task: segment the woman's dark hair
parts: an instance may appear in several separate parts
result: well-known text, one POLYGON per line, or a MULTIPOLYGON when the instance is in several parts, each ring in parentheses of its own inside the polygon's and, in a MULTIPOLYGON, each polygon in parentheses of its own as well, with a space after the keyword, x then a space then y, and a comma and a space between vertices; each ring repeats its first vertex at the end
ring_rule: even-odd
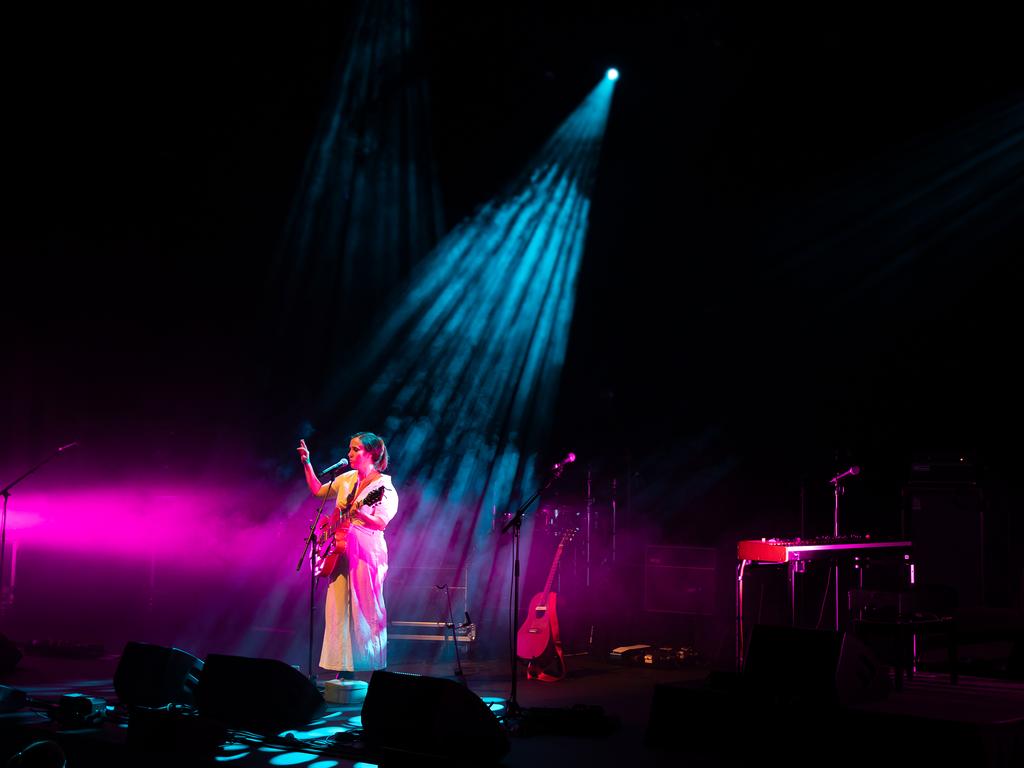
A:
POLYGON ((389 461, 387 449, 383 439, 371 432, 362 432, 354 434, 351 439, 359 439, 363 446, 371 455, 376 469, 382 472, 387 469, 389 461))

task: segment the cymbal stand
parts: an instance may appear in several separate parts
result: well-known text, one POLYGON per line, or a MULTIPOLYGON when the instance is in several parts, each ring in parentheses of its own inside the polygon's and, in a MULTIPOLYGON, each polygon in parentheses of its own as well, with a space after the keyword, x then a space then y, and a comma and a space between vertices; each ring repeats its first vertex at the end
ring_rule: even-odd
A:
POLYGON ((592 474, 590 465, 588 464, 586 475, 586 501, 585 524, 585 586, 589 589, 591 586, 591 543, 592 521, 593 493, 592 495, 592 474))
POLYGON ((611 520, 610 543, 610 563, 614 566, 616 562, 617 515, 617 478, 613 477, 611 483, 611 520))

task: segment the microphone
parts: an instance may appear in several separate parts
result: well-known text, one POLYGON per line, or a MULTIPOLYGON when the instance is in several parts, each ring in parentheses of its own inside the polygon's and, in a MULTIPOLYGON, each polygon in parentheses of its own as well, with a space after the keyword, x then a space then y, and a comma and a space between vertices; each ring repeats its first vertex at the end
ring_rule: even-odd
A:
POLYGON ((829 482, 833 484, 837 483, 840 480, 848 476, 857 476, 860 472, 860 467, 855 465, 856 466, 852 466, 845 471, 839 474, 832 478, 829 482))
POLYGON ((317 474, 323 475, 331 472, 335 470, 347 468, 350 465, 347 459, 342 458, 336 463, 324 469, 317 474))
POLYGON ((63 452, 79 445, 78 440, 73 442, 65 445, 58 448, 57 451, 59 453, 63 452))
POLYGON ((561 471, 565 465, 572 463, 576 460, 576 456, 573 452, 569 452, 564 459, 558 462, 552 467, 552 471, 557 472, 561 471))

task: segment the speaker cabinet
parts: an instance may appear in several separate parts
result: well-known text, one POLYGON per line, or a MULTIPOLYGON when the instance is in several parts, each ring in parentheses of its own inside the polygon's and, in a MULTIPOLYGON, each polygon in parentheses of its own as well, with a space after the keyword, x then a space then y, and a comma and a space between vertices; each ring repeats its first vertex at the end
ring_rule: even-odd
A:
POLYGON ((279 660, 210 654, 207 658, 196 692, 196 702, 200 715, 210 718, 231 728, 251 731, 263 734, 276 734, 289 729, 303 727, 324 713, 326 705, 315 684, 294 668, 279 660))
POLYGON ((436 585, 448 585, 453 612, 457 617, 469 611, 468 590, 468 570, 464 568, 443 567, 389 567, 387 576, 389 613, 403 621, 435 621, 448 615, 448 605, 443 591, 438 589, 436 585))
POLYGON ((645 553, 644 596, 644 607, 646 611, 684 614, 713 615, 715 611, 715 585, 717 558, 717 550, 709 548, 666 546, 648 546, 645 553))
POLYGON ((991 539, 987 527, 981 490, 973 486, 961 485, 936 487, 908 485, 903 490, 905 501, 903 527, 905 536, 913 542, 917 583, 949 586, 956 590, 959 608, 986 605, 986 572, 995 563, 990 563, 991 548, 986 545, 991 539))
POLYGON ((199 676, 203 668, 203 662, 192 655, 180 649, 136 642, 127 642, 114 675, 114 688, 120 702, 128 706, 162 707, 172 703, 189 705, 194 703, 194 695, 199 676))
POLYGON ((459 764, 479 766, 496 764, 509 750, 509 742, 496 717, 477 695, 464 686, 451 680, 408 674, 377 671, 372 675, 362 711, 362 722, 367 742, 390 760, 407 758, 411 761, 441 759, 459 764))

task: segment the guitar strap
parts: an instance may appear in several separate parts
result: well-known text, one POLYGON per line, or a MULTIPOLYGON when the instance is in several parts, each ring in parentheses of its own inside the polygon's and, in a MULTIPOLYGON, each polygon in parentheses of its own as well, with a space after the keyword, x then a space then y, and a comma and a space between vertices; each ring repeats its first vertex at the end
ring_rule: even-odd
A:
POLYGON ((351 511, 351 508, 358 489, 358 482, 354 483, 345 503, 345 511, 347 512, 351 511))

